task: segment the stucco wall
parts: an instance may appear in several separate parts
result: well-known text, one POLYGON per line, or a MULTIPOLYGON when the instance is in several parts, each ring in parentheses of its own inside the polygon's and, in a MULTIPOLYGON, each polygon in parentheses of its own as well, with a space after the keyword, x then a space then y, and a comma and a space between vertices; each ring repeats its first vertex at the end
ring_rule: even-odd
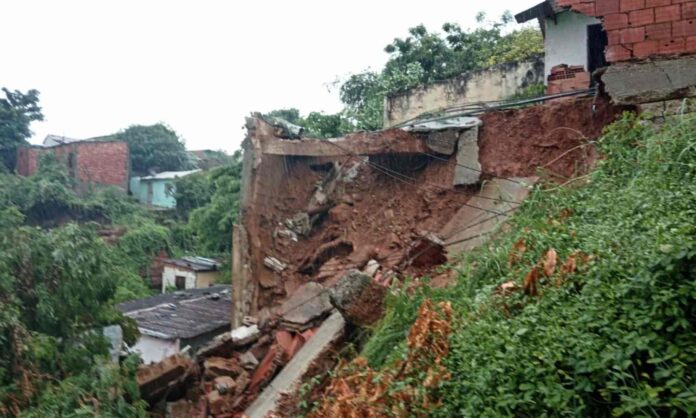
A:
POLYGON ((179 268, 169 265, 165 265, 164 268, 162 278, 162 292, 164 293, 168 287, 174 288, 176 284, 176 276, 182 276, 186 278, 185 285, 185 289, 190 289, 196 287, 196 273, 190 270, 179 268))
POLYGON ((385 99, 385 127, 389 127, 402 122, 412 119, 425 112, 435 112, 449 107, 485 101, 493 101, 507 99, 532 84, 544 83, 544 60, 541 56, 525 61, 502 64, 483 70, 464 74, 452 79, 417 87, 406 92, 390 96, 385 99))
POLYGON ((133 348, 133 350, 139 352, 143 361, 146 364, 158 362, 171 355, 178 353, 180 349, 179 340, 167 340, 141 334, 133 348))
POLYGON ((170 179, 152 180, 143 181, 140 177, 132 177, 130 181, 130 190, 134 197, 138 199, 141 203, 153 206, 168 208, 176 208, 176 200, 171 193, 167 193, 168 189, 174 190, 174 181, 170 179), (151 201, 148 192, 148 184, 152 184, 152 192, 151 201))
POLYGON ((580 14, 575 12, 568 11, 557 14, 555 22, 553 19, 546 19, 545 26, 546 30, 545 45, 545 76, 549 75, 552 67, 560 64, 575 65, 581 65, 587 70, 588 67, 587 26, 600 23, 598 19, 580 14))

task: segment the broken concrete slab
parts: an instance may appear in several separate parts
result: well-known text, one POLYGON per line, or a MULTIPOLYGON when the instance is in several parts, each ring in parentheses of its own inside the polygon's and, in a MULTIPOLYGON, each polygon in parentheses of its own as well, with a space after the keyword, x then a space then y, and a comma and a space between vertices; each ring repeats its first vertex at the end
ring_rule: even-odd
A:
POLYGON ((617 104, 637 104, 696 96, 696 56, 685 56, 672 59, 648 60, 638 62, 612 63, 600 77, 607 92, 611 97, 613 102, 617 104))
POLYGON ((311 224, 309 216, 306 212, 300 212, 285 221, 285 225, 292 231, 296 233, 297 235, 308 236, 311 231, 311 224))
POLYGON ((439 235, 445 238, 445 244, 449 261, 454 261, 460 253, 477 247, 486 241, 499 225, 508 219, 508 215, 519 206, 519 202, 525 199, 529 192, 531 187, 538 179, 537 177, 529 177, 525 178, 496 178, 484 184, 479 195, 472 197, 441 230, 439 235))
POLYGON ((327 291, 320 283, 310 282, 303 285, 295 291, 291 298, 281 305, 281 324, 287 328, 302 331, 313 326, 315 322, 322 319, 332 308, 327 291))
POLYGON ((450 130, 434 131, 429 134, 426 140, 426 144, 430 150, 443 155, 452 155, 455 151, 458 139, 459 139, 459 131, 452 129, 450 130))
POLYGON ((344 317, 349 322, 361 326, 368 326, 373 324, 383 316, 384 312, 384 300, 387 290, 385 287, 374 282, 371 276, 356 270, 351 270, 339 280, 337 284, 331 289, 330 296, 331 303, 344 317))
POLYGON ((481 165, 479 161, 478 130, 478 125, 462 132, 458 140, 455 171, 453 183, 454 186, 469 185, 478 183, 481 173, 481 165))
POLYGON ((178 393, 183 393, 189 381, 195 376, 197 368, 194 362, 190 359, 181 355, 176 355, 165 358, 163 361, 146 366, 141 366, 136 373, 136 379, 139 389, 142 398, 151 404, 155 403, 170 395, 174 396, 178 393))
POLYGON ((375 274, 380 267, 380 265, 376 260, 372 259, 368 261, 368 262, 364 268, 363 271, 365 274, 373 278, 375 274))
POLYGON ((232 358, 212 357, 204 361, 204 375, 207 379, 212 380, 222 376, 227 376, 234 379, 246 372, 241 366, 238 360, 232 358))
POLYGON ((336 312, 329 317, 319 328, 317 332, 302 348, 274 379, 246 410, 245 414, 250 418, 263 418, 270 415, 275 411, 278 401, 283 394, 292 394, 297 392, 301 386, 304 378, 313 364, 323 357, 327 356, 344 337, 345 333, 345 321, 340 313, 336 312))
POLYGON ((236 347, 242 347, 246 345, 250 344, 256 341, 260 337, 260 333, 259 329, 257 325, 252 325, 250 326, 243 326, 236 328, 231 331, 231 336, 232 344, 236 347))
POLYGON ((274 257, 268 256, 266 256, 263 261, 264 266, 278 273, 280 273, 286 269, 288 264, 281 261, 274 257))
POLYGON ((256 357, 250 352, 246 352, 242 354, 241 354, 239 358, 239 361, 243 368, 247 370, 253 370, 257 367, 259 363, 256 357))

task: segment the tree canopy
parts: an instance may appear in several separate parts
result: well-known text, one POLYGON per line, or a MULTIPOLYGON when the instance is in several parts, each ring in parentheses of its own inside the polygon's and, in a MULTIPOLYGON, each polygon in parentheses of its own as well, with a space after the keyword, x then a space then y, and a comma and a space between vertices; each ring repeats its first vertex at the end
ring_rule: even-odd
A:
POLYGON ((119 139, 128 142, 130 150, 132 172, 139 174, 147 174, 151 170, 159 172, 184 170, 192 168, 184 142, 173 129, 161 123, 153 125, 133 125, 122 131, 106 137, 110 139, 119 139))
POLYGON ((12 91, 6 88, 2 88, 5 98, 0 99, 0 162, 9 170, 13 170, 15 165, 17 147, 27 143, 27 139, 31 136, 30 126, 31 122, 44 120, 39 103, 39 91, 31 89, 26 94, 18 90, 12 91))

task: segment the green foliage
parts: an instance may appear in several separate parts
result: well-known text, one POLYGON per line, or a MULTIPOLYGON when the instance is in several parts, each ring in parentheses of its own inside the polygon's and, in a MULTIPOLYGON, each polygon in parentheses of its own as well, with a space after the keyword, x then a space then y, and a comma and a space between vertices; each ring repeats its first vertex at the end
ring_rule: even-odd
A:
POLYGON ((305 135, 310 137, 329 138, 341 136, 354 130, 355 127, 349 118, 342 113, 330 114, 325 114, 321 112, 311 112, 306 117, 302 117, 298 109, 293 108, 287 109, 279 109, 268 112, 264 116, 272 118, 278 118, 305 129, 305 135))
POLYGON ((382 128, 384 98, 422 84, 448 79, 470 71, 485 68, 495 64, 524 59, 543 53, 543 39, 538 29, 526 28, 515 30, 505 34, 504 29, 511 20, 511 16, 506 12, 498 22, 484 22, 485 15, 480 14, 479 22, 483 25, 471 31, 462 30, 458 24, 446 23, 443 27, 444 34, 429 31, 422 25, 409 28, 409 37, 397 38, 384 49, 391 56, 381 72, 367 71, 349 76, 340 88, 340 97, 345 106, 348 116, 354 120, 359 129, 375 130, 382 128))
POLYGON ((443 363, 452 377, 437 390, 443 402, 431 415, 440 416, 690 416, 696 414, 696 224, 696 118, 692 116, 673 120, 658 128, 629 114, 609 128, 598 144, 605 157, 583 187, 536 189, 510 222, 511 231, 484 248, 465 255, 457 284, 451 288, 398 296, 390 302, 390 311, 365 350, 373 364, 388 364, 386 360, 403 352, 403 336, 412 322, 423 294, 435 300, 451 300, 456 315, 448 358, 443 363), (540 296, 528 296, 519 291, 503 297, 496 290, 499 285, 511 280, 519 284, 550 247, 557 251, 560 264, 578 250, 594 258, 567 275, 540 279, 540 296), (519 262, 509 263, 511 248, 521 239, 527 247, 519 262))
POLYGON ((203 206, 209 203, 213 193, 213 185, 208 172, 198 172, 182 177, 175 178, 175 191, 174 196, 176 200, 176 211, 178 216, 186 220, 192 210, 203 206))
POLYGON ((183 141, 175 131, 160 123, 151 126, 134 125, 118 133, 108 136, 103 139, 117 139, 126 141, 129 145, 132 171, 138 174, 147 174, 151 170, 160 171, 177 171, 193 168, 183 141))
POLYGON ((6 88, 2 88, 5 98, 0 100, 0 162, 0 166, 4 165, 9 171, 14 170, 17 147, 27 143, 27 139, 31 136, 30 126, 31 122, 44 120, 38 101, 39 92, 36 90, 29 90, 26 94, 17 90, 11 91, 6 88))

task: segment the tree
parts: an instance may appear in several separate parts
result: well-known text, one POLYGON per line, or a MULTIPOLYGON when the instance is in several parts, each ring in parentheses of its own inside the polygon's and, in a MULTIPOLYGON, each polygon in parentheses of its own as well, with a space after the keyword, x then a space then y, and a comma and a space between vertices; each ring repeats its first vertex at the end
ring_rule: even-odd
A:
POLYGON ((16 151, 19 146, 27 143, 27 139, 31 136, 30 126, 31 122, 43 120, 43 115, 39 106, 39 91, 31 89, 25 94, 18 90, 12 91, 6 88, 2 88, 6 98, 0 100, 0 159, 3 165, 11 171, 14 170, 16 159, 16 151))
POLYGON ((272 110, 264 115, 265 117, 281 119, 290 123, 304 128, 305 132, 305 136, 323 138, 338 137, 354 130, 355 127, 350 118, 345 115, 343 111, 335 114, 326 114, 322 112, 311 112, 306 117, 302 117, 298 109, 294 108, 272 110))
POLYGON ((138 174, 148 174, 150 170, 159 171, 179 171, 193 168, 186 151, 184 143, 174 130, 161 123, 149 126, 134 125, 118 133, 105 137, 109 139, 119 139, 128 142, 131 156, 131 169, 138 174))

